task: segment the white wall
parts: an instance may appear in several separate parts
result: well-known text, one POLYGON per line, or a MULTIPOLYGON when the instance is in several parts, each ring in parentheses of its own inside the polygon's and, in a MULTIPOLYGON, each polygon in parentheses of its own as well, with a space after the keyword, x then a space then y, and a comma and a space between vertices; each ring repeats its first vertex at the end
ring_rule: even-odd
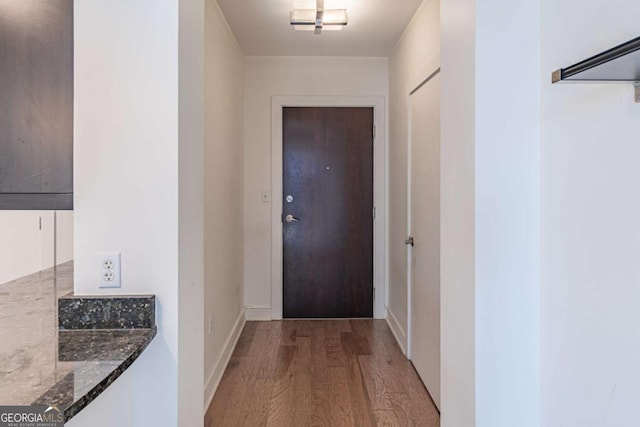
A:
POLYGON ((244 196, 245 215, 244 258, 244 301, 245 305, 254 308, 271 309, 271 204, 261 202, 261 192, 271 190, 271 97, 296 95, 361 96, 388 96, 388 60, 384 58, 310 57, 245 57, 245 81, 244 104, 245 115, 244 158, 245 169, 244 196))
POLYGON ((640 262, 640 200, 638 196, 640 145, 640 106, 633 101, 633 88, 629 85, 550 85, 550 73, 638 36, 639 2, 630 0, 591 0, 588 5, 576 0, 542 0, 542 266, 542 358, 541 366, 542 426, 549 427, 629 426, 638 424, 637 408, 640 397, 640 368, 637 361, 640 348, 640 262))
POLYGON ((524 2, 459 0, 442 0, 441 12, 442 34, 442 261, 442 426, 539 426, 539 226, 540 64, 540 18, 539 1, 524 2))
MULTIPOLYGON (((243 309, 242 283, 243 279, 243 205, 244 201, 243 182, 243 120, 244 116, 243 79, 243 54, 215 1, 206 0, 205 56, 206 138, 205 157, 205 314, 204 318, 205 336, 205 408, 209 402, 224 370, 226 360, 223 356, 228 339, 243 309), (209 317, 213 326, 209 332, 209 317)), ((234 341, 227 344, 232 347, 234 341)))
MULTIPOLYGON (((178 67, 179 71, 178 162, 178 336, 178 426, 201 426, 205 410, 203 397, 204 379, 204 287, 205 264, 204 253, 204 225, 205 163, 204 159, 205 145, 205 97, 204 93, 205 75, 204 57, 205 51, 205 0, 179 0, 179 10, 178 67)), ((214 216, 210 221, 220 220, 214 216)))
POLYGON ((440 4, 438 0, 426 0, 420 7, 402 36, 394 48, 389 61, 389 121, 390 125, 389 152, 389 272, 388 309, 392 323, 397 319, 398 325, 397 336, 406 347, 407 341, 407 250, 404 242, 407 237, 407 151, 409 123, 409 94, 440 66, 440 4))
MULTIPOLYGON (((113 408, 118 408, 118 424, 124 426, 156 425, 160 426, 193 425, 193 420, 200 420, 203 411, 202 392, 203 363, 202 338, 202 244, 197 235, 202 233, 202 169, 203 147, 202 126, 203 104, 201 95, 203 80, 203 2, 182 0, 126 1, 80 0, 75 2, 75 134, 75 291, 79 294, 126 294, 151 293, 157 296, 158 335, 126 374, 131 387, 111 387, 83 411, 93 426, 113 425, 113 408), (97 289, 98 254, 104 251, 120 251, 122 255, 122 289, 97 289), (195 259, 192 263, 185 259, 187 255, 195 259), (197 396, 189 400, 183 396, 197 396)), ((69 425, 82 425, 79 417, 69 425)))
POLYGON ((441 0, 441 66, 442 70, 441 105, 441 262, 441 422, 442 427, 475 426, 476 385, 475 374, 475 211, 475 0, 441 0))
POLYGON ((539 423, 540 220, 540 1, 514 2, 503 0, 485 0, 476 4, 476 36, 475 161, 476 193, 475 197, 476 305, 475 315, 476 347, 476 422, 478 426, 495 427, 537 427, 539 423))

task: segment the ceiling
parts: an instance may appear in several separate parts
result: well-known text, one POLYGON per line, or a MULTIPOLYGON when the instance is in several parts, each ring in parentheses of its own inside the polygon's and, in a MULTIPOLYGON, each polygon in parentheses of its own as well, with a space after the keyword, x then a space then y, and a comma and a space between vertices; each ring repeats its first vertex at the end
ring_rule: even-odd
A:
POLYGON ((294 0, 218 0, 219 5, 243 50, 246 55, 288 56, 389 56, 392 49, 423 0, 347 0, 348 24, 342 31, 323 31, 321 35, 316 35, 311 31, 295 31, 289 23, 289 14, 293 7, 294 0))

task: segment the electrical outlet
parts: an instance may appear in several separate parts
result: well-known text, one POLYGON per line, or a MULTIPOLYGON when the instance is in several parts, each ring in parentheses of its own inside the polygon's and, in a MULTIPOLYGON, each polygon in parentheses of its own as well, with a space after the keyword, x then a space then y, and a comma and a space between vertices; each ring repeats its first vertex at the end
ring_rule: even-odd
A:
POLYGON ((121 254, 118 252, 112 252, 108 253, 100 253, 100 288, 121 288, 121 254))
POLYGON ((108 270, 103 273, 103 281, 108 282, 113 282, 115 278, 113 271, 108 270))

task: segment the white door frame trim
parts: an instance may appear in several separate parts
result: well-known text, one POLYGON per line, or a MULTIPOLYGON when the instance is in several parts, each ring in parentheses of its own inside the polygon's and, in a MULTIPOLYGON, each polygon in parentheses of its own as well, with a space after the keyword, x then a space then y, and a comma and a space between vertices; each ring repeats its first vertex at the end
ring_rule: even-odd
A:
POLYGON ((387 260, 387 169, 386 165, 387 154, 386 103, 385 97, 321 96, 272 96, 272 180, 271 184, 272 204, 272 232, 271 305, 272 319, 277 320, 282 319, 283 313, 283 249, 281 217, 282 213, 283 165, 282 153, 283 145, 282 113, 283 107, 374 107, 374 125, 377 129, 374 144, 374 204, 376 208, 376 216, 374 223, 374 318, 383 320, 386 316, 387 260))

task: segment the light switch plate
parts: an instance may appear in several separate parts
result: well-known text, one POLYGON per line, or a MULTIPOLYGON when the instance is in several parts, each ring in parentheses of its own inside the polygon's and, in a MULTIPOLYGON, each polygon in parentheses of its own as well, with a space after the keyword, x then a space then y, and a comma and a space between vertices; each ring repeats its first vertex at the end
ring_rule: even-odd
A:
POLYGON ((261 194, 261 202, 264 203, 269 203, 270 201, 270 193, 267 191, 263 191, 261 194))

